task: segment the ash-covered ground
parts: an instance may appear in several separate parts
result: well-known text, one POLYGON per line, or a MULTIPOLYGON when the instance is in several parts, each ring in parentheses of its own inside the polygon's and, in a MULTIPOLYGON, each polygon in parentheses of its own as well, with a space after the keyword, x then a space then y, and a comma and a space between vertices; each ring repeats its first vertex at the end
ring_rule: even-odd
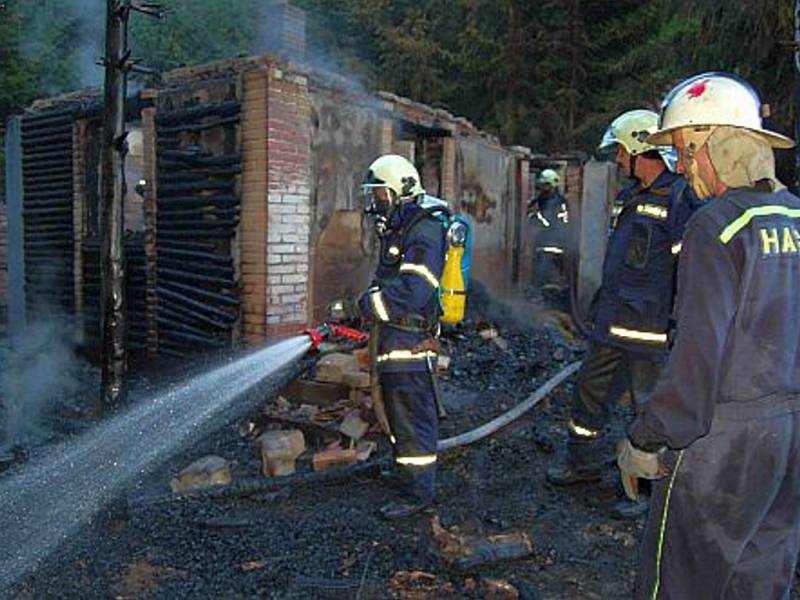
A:
MULTIPOLYGON (((213 453, 236 461, 235 478, 258 478, 260 463, 251 438, 243 434, 239 423, 233 423, 171 460, 97 519, 93 525, 12 592, 15 598, 483 598, 485 580, 506 580, 517 588, 520 598, 629 598, 643 521, 614 521, 610 510, 621 495, 616 469, 610 466, 603 482, 564 489, 554 488, 545 481, 545 470, 564 440, 563 422, 572 386, 567 382, 526 415, 490 438, 443 454, 439 462, 438 499, 433 510, 396 523, 381 520, 376 509, 394 493, 383 478, 371 473, 324 484, 314 483, 254 494, 175 499, 169 494, 169 478, 196 458, 213 453), (485 535, 509 531, 525 531, 533 542, 532 556, 464 570, 447 564, 439 554, 430 524, 437 514, 443 525, 485 535)), ((441 439, 474 428, 517 404, 563 367, 581 356, 581 343, 561 335, 558 327, 547 320, 522 324, 503 309, 474 312, 466 325, 445 335, 442 350, 453 358, 442 384, 449 416, 441 425, 441 439), (494 325, 507 344, 488 341, 478 334, 485 321, 494 325)), ((630 414, 629 406, 618 407, 618 424, 630 414)), ((383 440, 376 460, 389 456, 388 444, 383 440)))

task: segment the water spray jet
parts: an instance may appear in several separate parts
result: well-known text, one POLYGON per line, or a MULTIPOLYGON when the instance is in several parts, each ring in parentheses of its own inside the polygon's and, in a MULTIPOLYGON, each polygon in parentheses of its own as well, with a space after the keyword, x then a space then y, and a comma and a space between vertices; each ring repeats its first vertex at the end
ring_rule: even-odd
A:
POLYGON ((246 413, 262 398, 246 393, 266 381, 274 383, 305 355, 311 346, 309 335, 299 335, 253 352, 133 404, 126 410, 76 438, 49 448, 0 482, 0 529, 4 536, 4 543, 0 549, 0 590, 5 590, 35 569, 62 544, 90 523, 113 500, 138 483, 151 471, 182 448, 246 413))

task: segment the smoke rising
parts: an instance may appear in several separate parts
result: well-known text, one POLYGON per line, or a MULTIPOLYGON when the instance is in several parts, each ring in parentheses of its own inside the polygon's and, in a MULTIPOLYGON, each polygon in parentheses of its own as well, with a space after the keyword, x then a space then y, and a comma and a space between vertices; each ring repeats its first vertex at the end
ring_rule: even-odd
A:
POLYGON ((75 355, 70 317, 52 317, 29 324, 22 335, 15 337, 13 341, 6 339, 0 343, 0 452, 16 446, 32 446, 40 444, 52 434, 52 422, 57 408, 74 402, 79 393, 92 387, 92 369, 75 355))
POLYGON ((19 51, 22 56, 37 65, 39 89, 42 95, 60 93, 77 87, 101 85, 104 71, 96 63, 102 56, 105 10, 105 3, 98 0, 38 0, 19 2, 17 9, 20 13, 22 30, 19 51))

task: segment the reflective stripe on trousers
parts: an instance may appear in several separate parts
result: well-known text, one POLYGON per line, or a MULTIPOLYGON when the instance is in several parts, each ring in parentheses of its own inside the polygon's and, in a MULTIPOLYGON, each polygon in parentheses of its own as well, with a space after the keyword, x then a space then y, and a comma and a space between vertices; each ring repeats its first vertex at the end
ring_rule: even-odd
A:
POLYGON ((666 344, 668 340, 667 334, 662 332, 656 332, 641 330, 636 330, 614 325, 609 327, 609 334, 616 337, 631 340, 650 343, 662 344, 666 344))
POLYGON ((410 350, 394 350, 387 353, 377 356, 377 363, 392 362, 403 362, 427 360, 429 358, 436 358, 437 354, 433 351, 413 352, 410 350))

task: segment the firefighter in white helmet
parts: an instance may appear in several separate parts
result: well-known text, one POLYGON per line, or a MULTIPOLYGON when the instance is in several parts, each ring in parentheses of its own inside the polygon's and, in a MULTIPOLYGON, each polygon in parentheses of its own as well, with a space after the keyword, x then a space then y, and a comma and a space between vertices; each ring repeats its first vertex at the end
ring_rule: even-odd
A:
POLYGON ((437 456, 438 426, 436 367, 440 309, 439 282, 443 271, 447 246, 445 237, 446 231, 437 215, 449 213, 445 202, 427 195, 423 189, 417 169, 404 157, 392 154, 379 157, 370 166, 362 187, 366 200, 365 210, 373 219, 380 242, 379 262, 371 286, 358 300, 356 310, 360 317, 371 323, 371 348, 380 386, 373 382, 373 393, 377 412, 385 407, 385 417, 381 418, 393 445, 400 496, 381 507, 381 514, 388 519, 407 517, 427 507, 433 501, 437 456))
MULTIPOLYGON (((601 285, 593 305, 593 325, 590 349, 579 372, 568 424, 567 450, 548 470, 547 475, 552 484, 564 485, 600 479, 605 466, 602 452, 619 380, 623 381, 635 405, 639 405, 654 386, 667 351, 674 292, 674 280, 682 235, 686 223, 699 202, 684 179, 669 170, 675 159, 673 149, 654 145, 646 140, 658 124, 658 114, 644 109, 623 113, 609 125, 598 148, 602 152, 615 151, 617 164, 631 180, 619 193, 617 202, 622 207, 607 245, 601 285)), ((623 500, 614 505, 613 514, 621 518, 636 517, 647 510, 647 500, 641 497, 637 502, 623 500)))
POLYGON ((534 242, 534 283, 542 291, 549 294, 563 290, 565 277, 565 256, 569 242, 568 227, 569 218, 566 201, 559 190, 560 176, 554 169, 546 168, 541 171, 536 180, 537 195, 529 200, 527 208, 527 218, 538 230, 534 242))
POLYGON ((698 195, 709 200, 693 217, 686 228, 678 275, 677 332, 669 360, 653 392, 640 407, 617 459, 630 495, 635 495, 638 478, 658 479, 653 488, 650 512, 642 543, 635 598, 670 598, 789 599, 800 542, 800 247, 800 199, 788 192, 776 177, 773 148, 791 148, 791 139, 763 128, 760 97, 749 84, 733 75, 707 72, 680 83, 664 100, 659 129, 647 139, 654 144, 672 143, 679 153, 679 168, 698 195))

